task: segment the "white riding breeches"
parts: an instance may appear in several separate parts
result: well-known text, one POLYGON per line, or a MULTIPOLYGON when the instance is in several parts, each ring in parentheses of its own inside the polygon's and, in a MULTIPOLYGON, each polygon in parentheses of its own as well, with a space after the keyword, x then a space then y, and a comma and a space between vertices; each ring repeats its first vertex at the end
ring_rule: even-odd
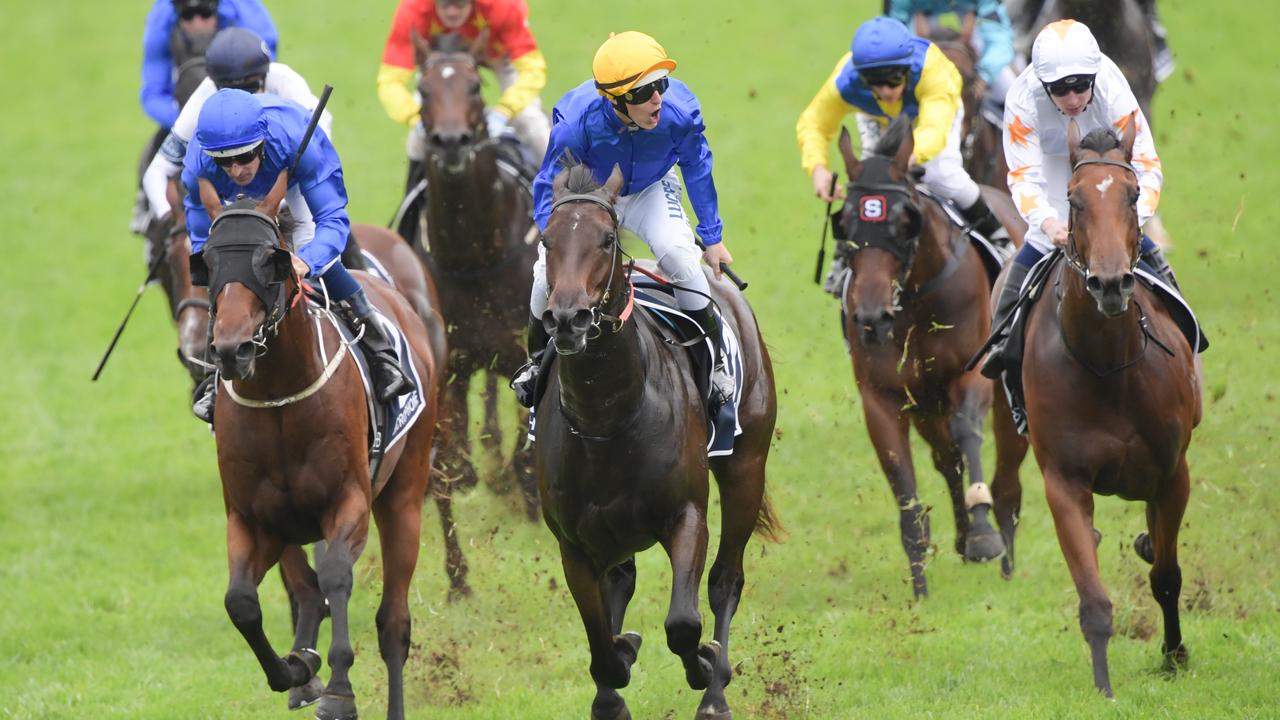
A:
MULTIPOLYGON (((926 171, 922 181, 930 191, 954 201, 960 209, 968 209, 978 198, 980 193, 977 185, 965 171, 961 154, 961 134, 963 119, 963 107, 958 107, 943 150, 923 165, 926 171)), ((880 124, 871 116, 860 112, 855 115, 861 142, 861 157, 865 159, 871 155, 880 138, 882 130, 880 124)))
MULTIPOLYGON (((510 120, 510 126, 522 144, 526 145, 540 163, 544 156, 549 141, 550 123, 539 98, 536 98, 510 120)), ((419 162, 425 159, 427 147, 425 131, 421 122, 417 122, 410 130, 406 140, 406 153, 410 160, 419 162)), ((518 74, 509 62, 504 62, 492 69, 502 92, 515 83, 518 74)))
MULTIPOLYGON (((621 227, 639 236, 649 247, 662 273, 678 287, 675 294, 680 308, 687 311, 704 309, 709 303, 710 286, 701 268, 702 252, 695 243, 694 233, 682 206, 683 189, 674 167, 658 181, 636 193, 619 198, 616 209, 621 227)), ((535 317, 541 317, 548 307, 549 286, 547 281, 545 247, 540 242, 538 258, 534 265, 530 312, 535 317)))

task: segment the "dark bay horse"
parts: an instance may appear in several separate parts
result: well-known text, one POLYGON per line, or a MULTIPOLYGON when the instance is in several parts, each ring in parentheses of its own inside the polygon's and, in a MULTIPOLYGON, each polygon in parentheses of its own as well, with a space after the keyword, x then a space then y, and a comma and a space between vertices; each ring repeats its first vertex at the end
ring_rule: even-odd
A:
POLYGON ((1112 696, 1106 650, 1112 631, 1112 605, 1100 580, 1093 528, 1094 493, 1145 502, 1148 530, 1135 544, 1140 556, 1154 564, 1149 576, 1153 594, 1164 614, 1164 662, 1170 671, 1187 661, 1179 624, 1178 598, 1181 586, 1176 540, 1190 491, 1186 450, 1202 412, 1202 380, 1198 357, 1157 296, 1134 276, 1141 240, 1136 215, 1137 177, 1130 164, 1135 132, 1131 122, 1120 142, 1108 129, 1096 130, 1081 140, 1074 121, 1067 132, 1074 172, 1067 188, 1071 209, 1069 240, 1065 259, 1048 278, 1044 300, 1031 307, 1025 337, 1024 383, 1030 441, 1045 480, 1046 495, 1060 544, 1080 598, 1080 625, 1091 651, 1095 687, 1112 696))
POLYGON ((328 660, 333 673, 319 700, 317 718, 354 719, 358 713, 348 673, 355 656, 349 638, 347 607, 353 584, 352 568, 367 540, 370 510, 378 523, 383 565, 383 595, 377 614, 379 647, 388 671, 388 718, 403 719, 403 668, 410 645, 410 620, 407 593, 418 557, 421 506, 428 486, 435 421, 437 364, 426 327, 406 301, 384 284, 356 271, 371 301, 405 331, 422 385, 424 409, 402 440, 387 451, 377 477, 372 477, 367 448, 368 415, 361 381, 330 315, 304 296, 272 214, 243 201, 217 215, 202 256, 209 270, 214 319, 212 352, 222 377, 215 406, 216 444, 228 523, 227 538, 230 579, 225 601, 229 617, 253 650, 274 691, 311 686, 321 660, 314 648, 319 623, 327 612, 333 623, 328 660), (293 650, 279 657, 264 633, 257 589, 264 575, 283 555, 286 584, 301 602, 293 650), (328 546, 313 573, 298 546, 322 540, 328 546))
MULTIPOLYGON (((433 37, 430 44, 414 34, 415 52, 420 72, 421 116, 427 139, 427 155, 423 165, 427 192, 416 213, 404 219, 401 233, 420 251, 438 285, 449 332, 448 384, 442 401, 443 427, 450 428, 436 463, 448 478, 442 488, 473 486, 477 479, 468 444, 469 415, 467 401, 472 376, 487 372, 485 392, 487 411, 483 437, 486 448, 502 467, 492 485, 498 493, 509 492, 512 472, 530 519, 536 519, 536 494, 531 453, 519 433, 509 465, 501 459, 501 436, 496 419, 496 377, 510 377, 526 360, 525 340, 533 266, 537 253, 531 191, 504 154, 505 141, 487 136, 479 70, 488 33, 483 33, 472 43, 455 34, 433 37)), ((526 424, 527 413, 519 409, 519 426, 526 424)))
MULTIPOLYGON (((965 362, 982 345, 989 332, 988 306, 992 279, 976 249, 934 201, 922 201, 908 174, 908 161, 914 149, 910 122, 904 115, 889 126, 872 156, 859 162, 846 129, 838 141, 850 181, 842 218, 847 236, 853 241, 852 274, 844 289, 844 332, 870 438, 899 508, 901 541, 907 554, 915 597, 928 596, 924 567, 930 543, 929 517, 918 497, 909 439, 910 425, 931 445, 933 464, 946 480, 956 524, 956 549, 967 561, 987 561, 1003 556, 1006 577, 1013 571, 1012 540, 1020 496, 1018 470, 1027 448, 1010 422, 996 421, 997 471, 990 489, 983 480, 981 449, 984 418, 993 401, 993 385, 976 370, 964 371, 965 362), (1002 533, 995 532, 987 517, 994 504, 1002 533), (963 479, 966 468, 970 478, 966 489, 963 479)), ((1019 245, 1026 230, 1007 195, 986 187, 983 195, 1019 245)))
POLYGON ((558 354, 537 414, 535 456, 544 519, 559 542, 565 576, 585 626, 591 657, 590 672, 597 688, 590 717, 611 720, 632 717, 617 690, 626 686, 640 646, 640 635, 622 632, 624 615, 636 583, 634 554, 660 542, 670 556, 673 572, 671 604, 665 623, 668 648, 681 658, 690 687, 705 691, 696 716, 702 720, 731 718, 723 690, 730 680, 729 629, 744 587, 743 558, 745 547, 754 530, 775 541, 781 530, 765 492, 765 467, 776 416, 775 388, 769 357, 748 303, 732 285, 709 278, 715 301, 740 340, 745 375, 738 418, 742 429, 731 455, 708 458, 705 408, 685 351, 667 344, 646 312, 632 312, 632 291, 623 261, 614 206, 623 176, 617 167, 601 189, 584 165, 562 171, 554 183, 554 206, 545 231, 550 304, 542 319, 558 354), (715 616, 714 641, 703 643, 697 595, 707 550, 708 464, 719 486, 723 521, 719 549, 708 580, 709 603, 715 616))
POLYGON ((977 70, 978 58, 973 48, 962 40, 960 33, 949 27, 938 27, 931 31, 929 38, 956 67, 963 81, 962 98, 964 117, 961 134, 962 142, 962 154, 966 171, 975 182, 997 188, 1006 188, 1008 168, 1004 158, 1000 126, 991 124, 983 115, 981 109, 986 88, 977 70))

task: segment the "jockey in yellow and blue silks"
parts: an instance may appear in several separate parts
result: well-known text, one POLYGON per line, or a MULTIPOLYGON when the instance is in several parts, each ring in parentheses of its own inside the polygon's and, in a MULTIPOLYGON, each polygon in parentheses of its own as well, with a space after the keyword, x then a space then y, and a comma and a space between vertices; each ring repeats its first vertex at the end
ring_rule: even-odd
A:
MULTIPOLYGON (((719 355, 721 326, 710 304, 710 285, 699 264, 703 258, 720 278, 720 264, 733 262, 723 243, 716 188, 712 176, 712 154, 707 141, 700 103, 687 85, 669 76, 677 64, 654 38, 636 31, 614 34, 598 50, 593 61, 593 78, 571 90, 555 105, 549 147, 533 186, 536 224, 545 230, 552 204, 552 184, 566 152, 590 168, 597 182, 603 183, 617 164, 625 178, 616 207, 619 225, 637 235, 650 247, 662 271, 677 288, 674 294, 681 309, 700 324, 718 351, 712 378, 713 403, 727 401, 734 389, 719 355), (681 203, 683 188, 674 168, 678 164, 698 221, 697 232, 706 251, 700 251, 681 203)), ((529 346, 531 359, 547 348, 548 337, 541 318, 548 306, 545 247, 539 246, 530 305, 529 346)), ((520 400, 527 401, 537 363, 533 363, 512 382, 520 400)))
POLYGON ((221 28, 244 27, 254 31, 264 40, 274 60, 277 44, 277 32, 269 13, 259 0, 156 0, 147 17, 143 38, 143 54, 140 99, 144 112, 163 128, 169 129, 178 116, 179 108, 174 95, 174 51, 191 44, 194 36, 206 36, 210 38, 221 28))
MULTIPOLYGON (((212 223, 200 196, 200 183, 207 180, 223 204, 229 204, 239 195, 261 198, 266 196, 278 177, 292 163, 311 116, 298 104, 271 95, 250 93, 236 89, 223 89, 214 94, 201 109, 194 138, 187 148, 182 176, 185 213, 193 254, 201 251, 212 223)), ((291 236, 295 270, 302 276, 319 277, 354 333, 364 329, 361 343, 370 356, 375 388, 379 401, 384 403, 414 388, 401 370, 390 341, 377 322, 363 289, 343 266, 340 255, 346 246, 350 229, 341 161, 323 129, 317 127, 294 172, 289 175, 285 200, 296 224, 291 236)), ((211 375, 197 386, 194 412, 208 423, 212 417, 213 384, 211 375)))
MULTIPOLYGON (((883 15, 861 24, 853 39, 851 51, 844 54, 797 122, 796 129, 803 167, 812 177, 815 195, 829 202, 843 195, 843 187, 831 193, 831 171, 826 167, 829 148, 847 114, 854 111, 864 158, 872 153, 884 128, 902 113, 913 119, 914 164, 924 165, 923 181, 929 190, 954 202, 974 229, 997 244, 1008 245, 1008 234, 980 195, 979 188, 964 169, 960 151, 963 110, 960 100, 962 80, 954 65, 928 40, 913 36, 903 23, 883 15)), ((835 292, 833 280, 844 271, 839 253, 827 284, 828 292, 835 292)))
POLYGON ((886 14, 902 22, 921 36, 927 36, 931 27, 942 14, 954 13, 960 21, 961 41, 973 48, 978 57, 976 68, 987 89, 983 92, 982 115, 997 128, 1002 122, 1004 100, 1017 75, 1014 66, 1014 32, 1007 12, 1000 0, 888 0, 886 14))

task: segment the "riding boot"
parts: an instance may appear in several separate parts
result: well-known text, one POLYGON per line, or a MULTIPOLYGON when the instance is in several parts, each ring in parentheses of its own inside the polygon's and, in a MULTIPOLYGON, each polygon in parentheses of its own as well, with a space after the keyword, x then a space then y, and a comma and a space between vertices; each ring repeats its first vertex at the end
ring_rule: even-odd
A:
POLYGON ((211 314, 208 324, 207 337, 205 345, 205 359, 208 364, 204 368, 204 375, 194 388, 192 398, 193 403, 192 408, 193 414, 199 419, 208 424, 213 425, 214 403, 216 395, 215 371, 212 366, 211 347, 213 336, 214 321, 211 314))
POLYGON ((372 307, 362 289, 336 305, 340 315, 354 334, 360 335, 360 343, 370 361, 375 394, 379 402, 385 404, 399 396, 413 391, 415 386, 402 370, 390 339, 377 321, 372 307))
POLYGON ((1178 294, 1183 295, 1174 273, 1163 252, 1158 245, 1151 243, 1149 248, 1145 248, 1140 258, 1154 270, 1161 280, 1174 289, 1178 294))
POLYGON ((837 249, 832 261, 830 269, 825 278, 823 286, 824 291, 839 299, 843 297, 845 277, 849 270, 846 254, 837 249))
POLYGON ((525 365, 518 369, 511 382, 510 386, 515 393, 518 402, 524 407, 532 409, 536 402, 536 391, 541 363, 550 343, 550 338, 541 320, 531 315, 528 324, 527 345, 529 358, 525 365))
POLYGON ((708 403, 713 412, 732 400, 735 390, 732 378, 728 374, 721 348, 722 332, 721 320, 710 304, 701 309, 693 311, 684 311, 698 324, 712 344, 714 356, 709 391, 708 403))
MULTIPOLYGON (((1013 312, 1020 295, 1022 283, 1031 269, 1015 261, 1010 267, 1001 288, 992 323, 993 330, 1002 326, 1013 312)), ((1010 328, 1005 328, 1001 337, 990 349, 980 371, 983 376, 993 379, 998 379, 1006 368, 1007 363, 1004 355, 1009 336, 1010 328)))
POLYGON ((1010 238, 1007 231, 989 207, 980 194, 976 201, 966 209, 960 210, 963 216, 973 229, 981 234, 1000 249, 1008 248, 1010 244, 1010 238))

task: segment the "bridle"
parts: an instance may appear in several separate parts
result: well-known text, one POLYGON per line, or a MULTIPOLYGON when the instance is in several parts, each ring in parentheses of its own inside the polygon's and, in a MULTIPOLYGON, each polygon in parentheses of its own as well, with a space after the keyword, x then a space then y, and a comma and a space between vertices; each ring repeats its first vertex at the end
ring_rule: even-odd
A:
MULTIPOLYGON (((884 201, 880 211, 882 219, 875 222, 892 223, 891 209, 901 208, 912 217, 906 237, 901 239, 892 237, 888 240, 874 240, 859 244, 854 238, 856 231, 850 231, 846 241, 851 250, 847 252, 848 266, 852 271, 854 257, 858 252, 871 247, 885 251, 898 260, 901 268, 900 272, 893 284, 893 296, 891 302, 894 308, 899 308, 908 277, 912 269, 923 226, 923 215, 916 201, 911 187, 905 183, 881 182, 871 183, 859 181, 850 182, 847 187, 847 196, 851 199, 857 198, 851 205, 859 214, 857 222, 863 222, 866 211, 865 202, 868 198, 884 197, 884 201), (902 200, 897 203, 889 203, 886 198, 891 195, 901 196, 902 200)), ((932 290, 935 283, 931 280, 927 289, 932 290)), ((850 205, 846 205, 846 212, 850 211, 850 205)))
MULTIPOLYGON (((553 202, 550 212, 554 213, 556 209, 568 203, 583 202, 594 204, 607 210, 612 222, 612 231, 610 272, 600 300, 588 308, 591 314, 592 322, 587 334, 587 340, 595 339, 603 333, 602 323, 606 322, 612 325, 611 333, 615 334, 620 331, 633 310, 634 298, 630 276, 630 265, 626 273, 623 294, 626 300, 623 310, 616 315, 606 313, 604 309, 610 303, 615 274, 620 266, 618 254, 627 254, 622 250, 618 232, 619 222, 616 210, 613 204, 593 194, 575 193, 562 196, 553 202)), ((545 235, 542 242, 546 244, 545 235)))
MULTIPOLYGON (((1072 204, 1069 218, 1068 235, 1068 241, 1064 256, 1068 265, 1087 281, 1091 276, 1091 272, 1088 266, 1080 257, 1075 237, 1076 217, 1080 210, 1072 204)), ((1079 161, 1073 166, 1072 171, 1073 176, 1084 165, 1109 165, 1122 168, 1133 174, 1136 179, 1139 175, 1131 163, 1105 158, 1098 158, 1079 161)), ((1131 273, 1138 264, 1141 256, 1141 228, 1135 231, 1135 250, 1129 269, 1131 273)))
MULTIPOLYGON (((460 67, 472 73, 479 77, 479 63, 469 52, 435 52, 425 60, 420 68, 420 72, 423 79, 419 84, 419 90, 421 94, 424 85, 427 71, 435 67, 441 66, 460 67)), ((487 137, 481 141, 468 143, 463 149, 461 161, 444 169, 454 173, 461 172, 465 167, 469 166, 480 151, 499 142, 497 138, 487 137)), ((429 142, 427 148, 427 156, 436 157, 440 154, 433 152, 429 142)), ((471 130, 476 130, 483 125, 472 126, 471 130)), ((424 119, 423 126, 427 126, 424 119)))
MULTIPOLYGON (((280 325, 290 310, 303 299, 303 282, 291 268, 288 277, 279 279, 274 299, 268 310, 267 317, 255 330, 251 342, 258 348, 256 356, 260 357, 266 353, 268 340, 278 335, 280 325)), ((256 210, 244 208, 229 208, 218 215, 210 229, 211 234, 214 227, 225 218, 231 216, 244 216, 253 217, 270 225, 278 240, 280 236, 279 227, 274 219, 256 210)), ((209 310, 211 320, 217 316, 216 296, 210 281, 210 297, 209 310)), ((276 245, 272 249, 283 249, 276 245)))

